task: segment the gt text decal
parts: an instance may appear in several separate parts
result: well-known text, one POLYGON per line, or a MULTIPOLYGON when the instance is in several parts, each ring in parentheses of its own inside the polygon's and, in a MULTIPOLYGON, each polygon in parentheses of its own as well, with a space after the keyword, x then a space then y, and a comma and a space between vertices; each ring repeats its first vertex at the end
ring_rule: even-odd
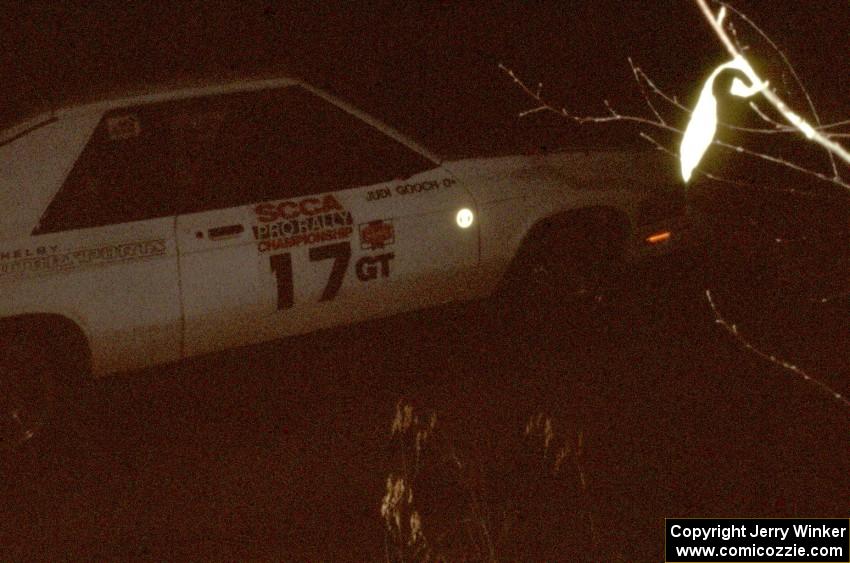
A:
POLYGON ((355 268, 357 277, 360 281, 365 282, 376 279, 379 275, 385 278, 390 276, 390 262, 394 257, 394 253, 386 253, 374 256, 364 256, 357 261, 355 268))

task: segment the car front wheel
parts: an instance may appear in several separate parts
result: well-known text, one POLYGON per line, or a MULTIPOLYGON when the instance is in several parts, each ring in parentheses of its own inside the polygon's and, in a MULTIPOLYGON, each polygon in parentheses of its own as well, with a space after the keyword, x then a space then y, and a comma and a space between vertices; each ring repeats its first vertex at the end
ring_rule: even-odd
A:
POLYGON ((532 325, 560 320, 566 323, 604 324, 607 312, 622 286, 625 269, 622 238, 581 223, 567 228, 554 228, 540 234, 523 246, 502 284, 502 306, 513 310, 515 316, 532 325))

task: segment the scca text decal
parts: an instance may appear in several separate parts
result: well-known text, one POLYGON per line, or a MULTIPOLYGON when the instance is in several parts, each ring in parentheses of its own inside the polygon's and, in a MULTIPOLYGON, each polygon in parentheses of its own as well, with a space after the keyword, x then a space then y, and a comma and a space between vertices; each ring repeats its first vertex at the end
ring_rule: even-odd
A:
MULTIPOLYGON (((16 274, 49 272, 57 270, 68 270, 88 266, 93 266, 157 256, 166 254, 166 241, 161 239, 104 246, 61 253, 46 254, 29 258, 7 262, 0 262, 0 276, 16 274)), ((55 251, 56 247, 50 247, 55 251)))
POLYGON ((336 211, 344 211, 343 206, 338 202, 334 196, 329 194, 322 197, 310 197, 295 201, 284 201, 276 203, 263 203, 256 206, 255 211, 260 222, 267 223, 281 219, 292 219, 302 216, 311 216, 336 211))
POLYGON ((271 203, 258 205, 256 209, 259 220, 265 223, 253 226, 254 239, 258 241, 258 251, 262 252, 349 238, 353 232, 353 219, 351 213, 343 208, 331 194, 322 198, 307 198, 298 202, 288 201, 276 204, 271 203), (274 223, 269 222, 277 219, 284 219, 274 223))

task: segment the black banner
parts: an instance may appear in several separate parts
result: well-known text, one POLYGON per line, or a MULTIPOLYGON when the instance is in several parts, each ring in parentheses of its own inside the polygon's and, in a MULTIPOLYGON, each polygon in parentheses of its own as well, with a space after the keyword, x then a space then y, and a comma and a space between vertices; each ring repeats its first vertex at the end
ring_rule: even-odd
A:
POLYGON ((761 563, 784 562, 821 563, 850 563, 850 519, 742 519, 665 519, 665 561, 670 563, 725 562, 756 562, 761 563))

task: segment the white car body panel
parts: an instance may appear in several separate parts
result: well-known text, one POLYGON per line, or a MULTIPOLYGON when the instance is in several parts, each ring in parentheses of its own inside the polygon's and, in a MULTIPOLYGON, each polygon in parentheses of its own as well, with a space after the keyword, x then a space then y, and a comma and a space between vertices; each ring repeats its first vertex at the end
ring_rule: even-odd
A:
MULTIPOLYGON (((329 95, 287 78, 190 88, 119 99, 58 111, 0 135, 0 205, 9 210, 0 226, 0 318, 37 314, 59 315, 77 323, 89 342, 94 376, 141 368, 190 356, 453 301, 483 297, 492 292, 531 227, 541 219, 573 209, 602 206, 618 209, 634 224, 641 188, 670 181, 658 176, 656 160, 626 152, 560 153, 542 156, 466 159, 437 164, 437 158, 413 141, 329 95), (119 108, 228 93, 281 88, 296 84, 339 107, 434 163, 432 168, 405 179, 323 193, 127 223, 31 235, 106 112, 119 108), (460 228, 455 219, 458 210, 471 209, 475 218, 471 228, 460 228), (351 252, 347 259, 312 255, 316 248, 332 246, 337 251, 351 252), (316 238, 300 239, 286 228, 313 229, 316 238), (332 271, 345 266, 329 299, 332 271)), ((635 243, 629 255, 639 255, 640 243, 635 243)))
POLYGON ((61 185, 89 138, 94 128, 100 119, 100 115, 88 113, 66 119, 52 121, 24 135, 5 146, 0 146, 0 205, 3 209, 14 210, 14 213, 6 213, 0 225, 0 240, 7 240, 28 235, 37 223, 40 216, 61 185))
POLYGON ((0 309, 4 317, 29 314, 53 314, 63 316, 77 323, 86 335, 91 349, 93 373, 105 373, 127 370, 175 360, 180 357, 180 339, 181 308, 173 217, 76 231, 70 236, 65 233, 52 233, 30 238, 0 243, 0 255, 10 249, 29 251, 30 257, 0 261, 0 309))
POLYGON ((673 185, 674 181, 667 171, 669 163, 656 153, 625 151, 554 152, 543 155, 474 158, 445 162, 445 166, 467 185, 480 205, 481 241, 480 281, 485 295, 493 290, 531 227, 542 219, 567 211, 595 207, 604 207, 620 211, 628 218, 634 231, 627 249, 627 259, 636 260, 649 250, 643 242, 643 235, 653 231, 656 226, 652 225, 644 232, 637 226, 637 205, 645 192, 664 185, 673 185))
POLYGON ((425 303, 437 304, 449 301, 467 285, 457 288, 461 277, 474 272, 478 257, 477 225, 461 230, 455 223, 454 210, 475 207, 468 193, 446 172, 437 166, 402 182, 387 183, 300 198, 294 201, 319 200, 330 195, 351 218, 351 235, 331 240, 351 240, 351 254, 346 274, 334 299, 322 302, 321 297, 332 267, 332 260, 310 260, 309 250, 317 245, 300 245, 285 249, 259 250, 252 228, 273 225, 276 221, 262 222, 255 211, 255 205, 183 216, 178 219, 184 311, 186 322, 186 354, 193 355, 238 345, 292 335, 412 309, 425 303), (277 307, 277 278, 270 265, 270 255, 290 254, 293 273, 293 305, 282 310, 277 307), (364 249, 359 230, 373 220, 392 226, 394 241, 376 255, 374 249, 364 249), (378 200, 367 200, 369 192, 435 182, 441 183, 441 194, 418 193, 378 200), (196 236, 210 225, 238 225, 247 227, 240 233, 222 242, 196 236), (367 282, 359 281, 358 276, 370 277, 368 270, 382 269, 381 263, 368 264, 368 257, 385 255, 391 276, 378 272, 367 282))

